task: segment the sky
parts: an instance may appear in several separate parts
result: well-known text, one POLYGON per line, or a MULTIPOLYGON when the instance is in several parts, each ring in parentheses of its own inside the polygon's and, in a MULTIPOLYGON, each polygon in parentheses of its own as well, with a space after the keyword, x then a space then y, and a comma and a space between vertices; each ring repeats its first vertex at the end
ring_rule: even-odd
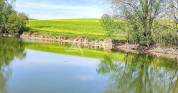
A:
POLYGON ((16 2, 14 6, 17 11, 26 13, 30 18, 37 19, 63 19, 80 18, 99 18, 108 11, 109 11, 110 6, 109 5, 105 0, 16 0, 16 2))

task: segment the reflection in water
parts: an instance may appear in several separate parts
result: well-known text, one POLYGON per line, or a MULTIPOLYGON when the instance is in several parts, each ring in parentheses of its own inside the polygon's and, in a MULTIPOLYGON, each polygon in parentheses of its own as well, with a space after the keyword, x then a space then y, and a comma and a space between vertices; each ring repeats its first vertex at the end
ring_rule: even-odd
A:
POLYGON ((140 55, 121 53, 114 53, 106 52, 95 50, 82 49, 82 53, 81 54, 79 50, 77 51, 67 51, 72 49, 69 47, 61 46, 57 44, 46 44, 32 43, 28 43, 27 42, 26 47, 30 49, 44 51, 55 53, 71 55, 78 56, 95 58, 99 59, 103 59, 101 63, 99 65, 97 69, 98 73, 104 75, 102 76, 106 75, 110 78, 108 87, 105 91, 105 93, 178 93, 178 65, 176 61, 170 59, 158 58, 146 55, 140 55))
POLYGON ((118 61, 117 58, 113 58, 112 54, 104 57, 103 61, 102 61, 97 70, 100 74, 106 74, 110 76, 110 82, 109 88, 106 89, 105 93, 178 93, 178 66, 176 61, 168 59, 160 59, 153 57, 145 55, 135 55, 125 54, 125 58, 121 59, 118 60, 125 63, 116 62, 118 61))
POLYGON ((6 93, 5 85, 11 73, 10 68, 8 68, 8 66, 12 60, 16 57, 21 58, 25 57, 24 49, 25 49, 24 45, 20 40, 13 38, 0 38, 0 93, 6 93))

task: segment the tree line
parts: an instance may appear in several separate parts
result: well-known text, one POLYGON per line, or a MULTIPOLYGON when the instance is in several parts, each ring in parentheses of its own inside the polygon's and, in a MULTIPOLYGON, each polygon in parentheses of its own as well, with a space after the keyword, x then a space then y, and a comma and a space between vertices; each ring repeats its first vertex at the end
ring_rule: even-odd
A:
POLYGON ((12 34, 10 35, 20 34, 24 31, 28 30, 27 29, 26 25, 28 21, 28 16, 26 14, 17 12, 13 7, 13 5, 15 2, 15 0, 0 0, 0 35, 5 34, 12 34))
POLYGON ((101 20, 103 26, 106 30, 109 37, 112 35, 113 31, 117 31, 118 28, 121 29, 126 32, 127 36, 127 41, 130 43, 136 43, 142 46, 145 46, 150 47, 158 44, 165 45, 174 45, 178 44, 178 0, 109 0, 112 5, 113 13, 109 15, 107 14, 103 15, 102 19, 101 20), (125 23, 120 23, 116 20, 121 20, 125 23))

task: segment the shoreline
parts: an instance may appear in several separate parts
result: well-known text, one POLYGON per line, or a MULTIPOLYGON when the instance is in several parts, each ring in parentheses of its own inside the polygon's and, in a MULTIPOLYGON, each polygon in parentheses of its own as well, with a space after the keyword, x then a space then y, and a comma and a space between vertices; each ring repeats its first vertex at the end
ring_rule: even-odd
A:
POLYGON ((178 61, 178 47, 154 47, 149 49, 145 49, 141 48, 137 45, 136 44, 132 44, 122 43, 118 44, 118 42, 112 42, 112 40, 89 40, 85 38, 72 38, 60 36, 56 37, 57 36, 51 36, 45 35, 34 33, 29 33, 27 32, 20 35, 20 38, 23 40, 34 40, 39 41, 52 42, 65 43, 74 44, 78 46, 81 46, 93 49, 97 49, 99 48, 108 51, 114 50, 116 51, 120 51, 128 53, 134 53, 138 54, 140 53, 152 55, 157 57, 161 57, 175 59, 178 61))
POLYGON ((148 49, 143 49, 139 48, 139 47, 138 45, 130 44, 122 44, 124 45, 119 45, 115 47, 115 49, 121 51, 129 53, 134 53, 138 54, 140 53, 152 55, 158 57, 168 58, 175 59, 178 61, 178 47, 155 47, 148 49))
POLYGON ((45 42, 53 42, 62 43, 66 43, 78 46, 81 46, 94 49, 98 49, 99 48, 105 50, 112 50, 113 46, 112 40, 111 39, 101 40, 90 40, 86 38, 81 38, 79 37, 73 38, 61 36, 52 36, 40 34, 34 33, 22 33, 24 34, 20 35, 20 38, 23 40, 33 40, 45 42))

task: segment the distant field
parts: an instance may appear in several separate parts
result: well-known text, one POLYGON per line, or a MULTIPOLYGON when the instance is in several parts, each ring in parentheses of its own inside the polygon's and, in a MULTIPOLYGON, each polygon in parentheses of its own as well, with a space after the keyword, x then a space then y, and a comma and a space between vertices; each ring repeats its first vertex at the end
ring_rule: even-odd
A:
MULTIPOLYGON (((31 29, 32 32, 34 32, 42 34, 46 34, 54 36, 58 36, 60 35, 70 37, 82 37, 92 39, 102 39, 106 38, 106 35, 104 30, 101 26, 100 24, 100 20, 98 19, 63 19, 61 20, 30 20, 29 24, 28 25, 31 29)), ((125 40, 125 35, 123 34, 118 34, 111 38, 114 39, 121 40, 125 40)))

